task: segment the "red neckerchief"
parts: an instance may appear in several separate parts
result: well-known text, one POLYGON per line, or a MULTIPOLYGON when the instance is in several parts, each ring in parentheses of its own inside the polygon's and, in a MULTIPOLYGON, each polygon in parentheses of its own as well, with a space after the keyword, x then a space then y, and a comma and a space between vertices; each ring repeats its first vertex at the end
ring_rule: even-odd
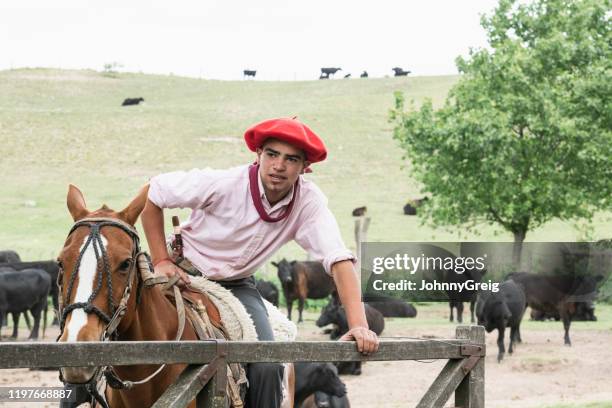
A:
POLYGON ((254 164, 249 167, 249 176, 251 196, 255 207, 262 220, 266 222, 277 222, 286 218, 291 212, 297 195, 299 190, 299 178, 294 185, 293 196, 287 208, 282 215, 276 218, 273 218, 268 215, 264 209, 259 188, 258 177, 259 164, 254 164))

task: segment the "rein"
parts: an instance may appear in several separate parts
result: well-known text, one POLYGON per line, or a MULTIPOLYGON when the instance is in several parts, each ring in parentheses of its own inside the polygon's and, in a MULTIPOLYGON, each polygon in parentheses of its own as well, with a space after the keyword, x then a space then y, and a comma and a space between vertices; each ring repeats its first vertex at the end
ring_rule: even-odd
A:
MULTIPOLYGON (((116 340, 118 336, 117 329, 126 312, 136 271, 141 272, 137 277, 139 291, 141 282, 147 288, 163 283, 163 290, 173 287, 178 317, 178 327, 175 340, 181 340, 185 325, 185 309, 183 299, 179 289, 175 284, 178 280, 178 276, 169 278, 162 276, 155 277, 152 272, 153 269, 149 255, 145 252, 140 251, 139 238, 137 231, 134 227, 118 219, 103 217, 99 218, 87 218, 80 220, 73 225, 68 235, 69 236, 77 229, 81 227, 90 227, 90 233, 80 252, 71 275, 67 291, 67 299, 70 299, 77 273, 84 253, 91 243, 93 247, 97 263, 102 265, 95 288, 86 302, 76 302, 63 307, 64 299, 61 295, 60 310, 60 333, 57 340, 63 335, 67 315, 77 309, 83 309, 86 314, 94 313, 107 324, 100 337, 100 341, 116 340), (100 229, 105 226, 116 227, 127 233, 132 240, 133 246, 130 268, 128 273, 126 286, 119 304, 115 307, 112 297, 112 283, 110 266, 107 253, 102 242, 100 229), (99 293, 102 287, 105 274, 108 291, 107 301, 111 316, 109 316, 93 304, 93 300, 99 293)), ((97 390, 97 384, 104 375, 109 386, 118 389, 130 389, 137 385, 143 384, 149 381, 162 371, 167 364, 163 364, 157 370, 147 377, 139 381, 127 381, 121 380, 111 366, 105 367, 97 367, 92 378, 86 385, 87 390, 97 402, 105 408, 109 406, 97 390)), ((63 284, 63 270, 61 266, 58 278, 58 287, 63 284)), ((64 381, 60 370, 60 381, 64 381)))

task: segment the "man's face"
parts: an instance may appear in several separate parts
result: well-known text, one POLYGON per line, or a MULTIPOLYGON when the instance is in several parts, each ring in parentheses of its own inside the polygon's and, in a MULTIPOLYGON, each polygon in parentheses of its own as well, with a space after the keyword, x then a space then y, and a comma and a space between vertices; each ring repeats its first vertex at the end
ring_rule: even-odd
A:
POLYGON ((257 148, 258 161, 260 165, 260 171, 262 182, 266 190, 267 198, 272 201, 278 201, 287 193, 296 181, 299 176, 309 164, 305 159, 305 155, 302 150, 286 142, 275 139, 268 139, 261 148, 257 148))

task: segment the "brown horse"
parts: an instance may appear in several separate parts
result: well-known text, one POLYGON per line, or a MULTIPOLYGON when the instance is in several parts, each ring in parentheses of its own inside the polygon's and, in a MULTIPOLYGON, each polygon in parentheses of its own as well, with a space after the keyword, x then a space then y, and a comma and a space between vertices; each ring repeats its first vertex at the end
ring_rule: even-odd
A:
MULTIPOLYGON (((75 187, 70 185, 67 198, 68 209, 75 222, 58 259, 63 272, 60 277, 61 293, 63 303, 60 342, 91 341, 104 340, 108 338, 125 341, 132 340, 175 340, 180 324, 175 305, 162 291, 160 286, 142 286, 141 277, 137 270, 138 237, 133 226, 144 207, 147 199, 148 186, 144 187, 133 201, 122 211, 116 212, 105 206, 93 212, 87 209, 82 193, 75 187)), ((110 407, 150 407, 176 379, 186 366, 185 364, 167 365, 151 379, 130 389, 117 389, 107 388, 106 397, 110 407)), ((153 375, 160 366, 151 365, 115 366, 114 371, 121 380, 138 381, 153 375)), ((60 370, 64 380, 70 383, 87 383, 95 376, 97 368, 87 367, 65 367, 60 370)), ((189 324, 185 324, 180 340, 197 340, 196 330, 189 324)), ((189 406, 196 406, 194 401, 189 406)))

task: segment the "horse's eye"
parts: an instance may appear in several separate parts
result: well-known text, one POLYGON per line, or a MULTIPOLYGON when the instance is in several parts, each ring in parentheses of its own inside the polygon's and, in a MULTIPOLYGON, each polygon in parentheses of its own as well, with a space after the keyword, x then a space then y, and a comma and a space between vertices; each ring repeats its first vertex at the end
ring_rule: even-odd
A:
POLYGON ((60 269, 65 269, 63 268, 63 264, 61 260, 61 259, 58 258, 56 261, 57 264, 60 269))
POLYGON ((128 258, 121 263, 119 267, 120 271, 125 272, 127 272, 130 268, 132 264, 132 259, 130 258, 128 258))

